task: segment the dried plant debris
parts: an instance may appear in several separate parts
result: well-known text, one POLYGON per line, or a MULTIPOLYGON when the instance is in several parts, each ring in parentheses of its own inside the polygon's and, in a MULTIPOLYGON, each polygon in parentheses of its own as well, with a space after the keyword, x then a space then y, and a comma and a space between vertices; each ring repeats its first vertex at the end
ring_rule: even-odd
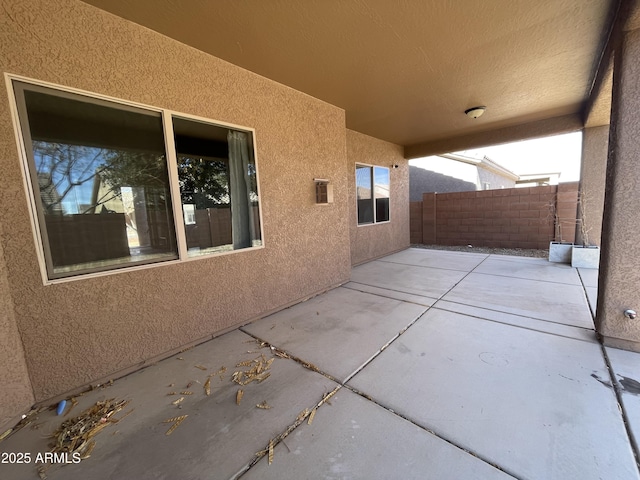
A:
POLYGON ((244 391, 241 389, 240 388, 237 392, 236 397, 236 404, 239 406, 244 394, 244 391))
POLYGON ((39 419, 38 414, 43 411, 47 409, 48 407, 43 406, 38 408, 34 408, 27 413, 28 414, 23 415, 21 420, 13 427, 1 433, 0 434, 0 442, 7 438, 12 434, 16 432, 29 425, 31 425, 39 419))
POLYGON ((193 392, 191 391, 185 390, 187 391, 181 391, 180 394, 183 395, 193 395, 193 392))
POLYGON ((184 402, 184 397, 180 397, 180 398, 172 402, 171 401, 172 405, 179 405, 183 400, 184 402))
MULTIPOLYGON (((87 391, 91 391, 95 390, 99 388, 104 389, 113 385, 114 382, 112 378, 105 383, 104 384, 100 384, 90 385, 87 391)), ((85 393, 87 392, 82 392, 85 393)))
POLYGON ((176 428, 189 416, 187 415, 183 415, 181 416, 173 417, 163 421, 163 423, 172 423, 173 421, 173 424, 165 434, 167 436, 171 435, 176 428))
POLYGON ((269 443, 268 450, 268 464, 271 465, 273 461, 274 455, 274 442, 272 438, 269 443))
POLYGON ((163 421, 162 423, 173 423, 179 420, 182 420, 188 416, 189 415, 182 415, 180 416, 172 417, 163 421))
POLYGON ((39 465, 41 466, 38 466, 37 471, 38 475, 41 480, 46 480, 47 478, 46 471, 47 469, 48 468, 43 465, 39 465))
POLYGON ((268 453, 272 451, 273 447, 282 441, 303 422, 307 419, 309 426, 313 421, 316 410, 325 403, 329 403, 329 399, 342 387, 339 385, 330 392, 325 394, 318 404, 312 410, 306 409, 299 413, 295 422, 290 425, 286 430, 270 441, 269 445, 266 449, 258 451, 255 455, 256 457, 250 466, 254 465, 258 461, 268 453))
POLYGON ((239 362, 240 363, 236 364, 236 367, 244 367, 251 366, 253 362, 253 360, 245 360, 247 361, 239 362))
POLYGON ((210 396, 211 394, 211 378, 209 377, 204 384, 204 389, 205 395, 210 396))
POLYGON ((309 409, 305 409, 299 413, 297 417, 297 421, 301 421, 305 419, 310 413, 309 409))
POLYGON ((195 365, 195 368, 197 368, 201 370, 206 371, 207 369, 208 368, 202 365, 195 365))
POLYGON ((78 403, 79 403, 75 397, 71 397, 70 400, 71 405, 69 409, 64 414, 65 417, 69 415, 69 414, 73 409, 74 407, 78 405, 78 403))
POLYGON ((214 377, 219 375, 222 382, 223 378, 223 375, 226 373, 227 369, 225 366, 222 366, 218 371, 214 373, 209 375, 209 377, 214 377))
POLYGON ((233 373, 232 377, 232 381, 242 386, 244 386, 254 381, 260 383, 268 378, 271 373, 269 370, 275 358, 267 359, 263 354, 257 358, 237 364, 236 367, 251 367, 246 370, 240 370, 233 373))
POLYGON ((321 373, 321 371, 318 367, 313 364, 309 362, 302 362, 303 367, 307 368, 318 373, 321 373))
POLYGON ((82 460, 89 458, 94 449, 96 444, 94 440, 91 440, 87 446, 84 452, 81 457, 82 460))
POLYGON ((311 412, 308 418, 308 425, 311 425, 314 419, 317 409, 318 408, 314 408, 311 412))
POLYGON ((93 438, 103 429, 113 423, 120 421, 111 417, 124 408, 130 401, 117 401, 113 399, 98 402, 78 416, 63 422, 53 435, 54 441, 52 445, 52 452, 57 453, 67 452, 68 453, 79 453, 82 460, 88 457, 95 446, 93 438))
POLYGON ((256 405, 256 407, 260 409, 264 409, 267 410, 273 408, 269 405, 268 404, 266 400, 256 405))
POLYGON ((325 403, 327 403, 330 405, 331 405, 330 398, 337 393, 337 392, 340 388, 340 386, 339 386, 335 388, 330 392, 324 395, 322 400, 319 404, 318 406, 320 406, 325 403))

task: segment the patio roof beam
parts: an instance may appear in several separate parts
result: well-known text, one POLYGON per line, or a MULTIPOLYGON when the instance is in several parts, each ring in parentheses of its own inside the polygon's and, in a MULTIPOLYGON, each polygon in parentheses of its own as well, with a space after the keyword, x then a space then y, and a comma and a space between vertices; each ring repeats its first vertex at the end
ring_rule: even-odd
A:
POLYGON ((443 139, 412 145, 406 146, 404 153, 406 159, 411 159, 480 147, 500 144, 578 131, 583 128, 583 122, 580 114, 570 114, 564 116, 524 123, 518 125, 480 132, 452 138, 443 139))
POLYGON ((605 36, 604 46, 600 55, 590 91, 582 111, 583 121, 587 127, 595 127, 609 124, 610 120, 611 98, 613 67, 613 56, 616 48, 622 40, 624 32, 632 30, 640 26, 640 3, 636 0, 619 0, 612 8, 612 17, 611 26, 605 36))

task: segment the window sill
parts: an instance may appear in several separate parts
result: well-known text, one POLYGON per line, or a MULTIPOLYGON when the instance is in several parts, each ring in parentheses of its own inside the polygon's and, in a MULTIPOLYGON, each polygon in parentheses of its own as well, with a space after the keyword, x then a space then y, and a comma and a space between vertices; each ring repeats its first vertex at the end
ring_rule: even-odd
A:
POLYGON ((42 283, 46 286, 66 283, 74 281, 88 280, 111 275, 122 274, 155 268, 180 265, 194 261, 211 260, 223 256, 252 251, 265 249, 264 244, 260 245, 236 250, 221 251, 216 253, 209 253, 201 255, 188 257, 181 260, 177 259, 163 261, 139 265, 92 273, 86 273, 73 276, 56 279, 47 279, 42 283))

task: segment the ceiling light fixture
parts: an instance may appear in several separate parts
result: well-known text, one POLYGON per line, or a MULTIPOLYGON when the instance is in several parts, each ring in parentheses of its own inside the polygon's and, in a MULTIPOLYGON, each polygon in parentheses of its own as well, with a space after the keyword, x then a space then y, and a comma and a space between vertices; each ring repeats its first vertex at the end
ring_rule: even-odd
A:
POLYGON ((471 118, 476 119, 482 115, 485 112, 486 108, 485 106, 477 106, 468 109, 464 112, 467 116, 471 118))

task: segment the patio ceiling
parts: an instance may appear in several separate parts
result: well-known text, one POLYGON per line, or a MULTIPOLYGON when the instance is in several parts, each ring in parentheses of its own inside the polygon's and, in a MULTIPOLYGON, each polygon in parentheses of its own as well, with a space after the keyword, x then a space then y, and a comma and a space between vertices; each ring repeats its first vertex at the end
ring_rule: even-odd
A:
POLYGON ((582 128, 584 107, 587 103, 618 4, 617 0, 557 0, 511 1, 498 0, 432 1, 357 0, 240 2, 232 0, 192 0, 186 3, 173 0, 86 0, 88 3, 344 109, 348 128, 407 147, 407 157, 469 147, 471 143, 492 143, 582 128), (465 117, 464 110, 477 105, 487 105, 486 114, 475 120, 465 117))

